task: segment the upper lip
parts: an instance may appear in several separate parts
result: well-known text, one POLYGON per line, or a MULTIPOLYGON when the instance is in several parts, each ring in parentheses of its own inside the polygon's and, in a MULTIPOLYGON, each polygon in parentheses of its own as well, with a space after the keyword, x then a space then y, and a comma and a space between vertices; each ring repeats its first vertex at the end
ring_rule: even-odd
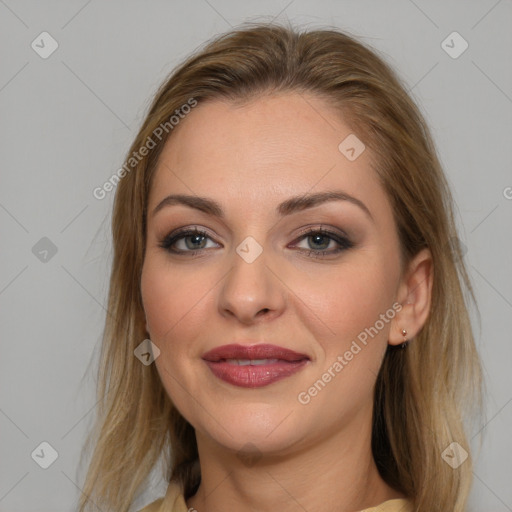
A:
POLYGON ((243 345, 239 344, 229 344, 214 348, 203 354, 202 358, 207 361, 214 362, 229 359, 244 359, 248 360, 265 359, 276 359, 293 362, 310 358, 305 354, 299 353, 286 348, 270 344, 243 345))

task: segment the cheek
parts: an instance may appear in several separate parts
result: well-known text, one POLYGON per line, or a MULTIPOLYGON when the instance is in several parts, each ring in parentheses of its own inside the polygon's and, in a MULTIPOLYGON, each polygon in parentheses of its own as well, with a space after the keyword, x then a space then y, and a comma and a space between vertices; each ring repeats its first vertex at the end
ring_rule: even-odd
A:
POLYGON ((341 267, 335 271, 325 275, 321 281, 316 280, 313 288, 309 290, 303 289, 301 295, 309 298, 313 301, 316 312, 331 332, 336 334, 336 339, 343 340, 348 343, 366 328, 374 325, 381 315, 386 313, 392 306, 396 284, 395 277, 395 272, 385 265, 383 260, 376 258, 359 258, 359 262, 355 261, 345 267, 341 267), (313 295, 312 290, 317 290, 313 295))
MULTIPOLYGON (((173 340, 193 337, 194 330, 201 325, 201 312, 208 300, 207 291, 213 288, 214 284, 200 279, 196 279, 189 273, 173 269, 157 258, 149 257, 144 265, 141 280, 141 292, 149 330, 152 339, 162 350, 173 344, 173 340)), ((175 343, 177 349, 184 345, 175 343)))
POLYGON ((190 392, 194 396, 200 396, 195 377, 193 362, 201 349, 194 341, 204 337, 205 312, 210 300, 207 292, 214 287, 214 283, 209 284, 203 279, 197 279, 197 273, 178 271, 172 268, 165 262, 159 261, 159 257, 149 257, 144 265, 141 278, 141 291, 150 337, 161 352, 155 363, 163 385, 169 397, 187 419, 190 406, 190 392))
POLYGON ((399 268, 395 262, 376 252, 370 251, 365 254, 361 253, 348 264, 340 267, 325 279, 324 290, 317 314, 328 327, 331 332, 326 336, 317 335, 317 339, 321 346, 321 369, 325 371, 339 361, 338 357, 342 356, 342 370, 329 387, 331 391, 320 400, 318 406, 324 400, 331 400, 335 396, 342 396, 355 407, 357 403, 366 403, 370 399, 376 375, 378 374, 386 349, 391 322, 395 315, 393 306, 399 268))

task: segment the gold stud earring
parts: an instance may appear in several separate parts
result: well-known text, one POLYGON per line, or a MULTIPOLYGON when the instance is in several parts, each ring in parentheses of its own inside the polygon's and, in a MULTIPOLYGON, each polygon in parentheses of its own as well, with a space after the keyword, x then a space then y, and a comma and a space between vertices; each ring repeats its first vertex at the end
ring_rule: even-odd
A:
POLYGON ((404 338, 404 340, 401 345, 402 350, 403 349, 407 346, 408 342, 407 337, 407 333, 406 329, 402 329, 401 333, 404 338))

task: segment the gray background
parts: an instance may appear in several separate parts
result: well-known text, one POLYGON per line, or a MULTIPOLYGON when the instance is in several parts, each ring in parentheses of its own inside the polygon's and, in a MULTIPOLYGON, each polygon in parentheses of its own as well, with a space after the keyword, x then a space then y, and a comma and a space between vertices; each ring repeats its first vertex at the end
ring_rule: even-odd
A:
MULTIPOLYGON (((476 314, 472 314, 488 387, 486 417, 470 435, 475 436, 480 429, 486 435, 475 468, 470 510, 492 512, 512 511, 512 441, 511 330, 512 324, 512 187, 512 74, 512 0, 434 1, 419 0, 371 1, 281 0, 277 1, 191 0, 186 2, 73 0, 64 2, 0 0, 1 68, 0 72, 1 160, 0 212, 2 260, 0 271, 1 354, 0 393, 0 511, 74 511, 82 482, 77 459, 95 408, 93 370, 104 320, 111 252, 109 226, 113 193, 98 201, 91 193, 119 168, 157 86, 178 62, 209 38, 246 20, 274 18, 318 28, 329 23, 350 32, 383 52, 404 79, 430 124, 457 203, 461 239, 467 248, 466 260, 475 286, 481 314, 481 329, 476 314), (44 440, 54 447, 59 456, 47 470, 41 468, 30 455, 44 440), (446 53, 440 43, 455 30, 470 44, 467 50, 456 59, 446 53), (50 33, 60 46, 45 60, 30 45, 44 30, 50 33), (58 251, 45 253, 49 244, 47 237, 58 251)), ((162 494, 166 487, 155 476, 153 485, 137 505, 148 502, 162 494)))

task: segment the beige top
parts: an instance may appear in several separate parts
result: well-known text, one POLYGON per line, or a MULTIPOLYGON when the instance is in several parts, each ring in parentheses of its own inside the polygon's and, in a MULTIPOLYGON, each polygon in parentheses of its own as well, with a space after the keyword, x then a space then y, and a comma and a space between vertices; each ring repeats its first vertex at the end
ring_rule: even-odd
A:
MULTIPOLYGON (((143 508, 138 512, 190 512, 184 499, 181 487, 174 481, 169 484, 165 497, 160 498, 143 508)), ((412 504, 409 500, 401 499, 388 500, 376 507, 365 509, 360 512, 413 512, 412 504)))

